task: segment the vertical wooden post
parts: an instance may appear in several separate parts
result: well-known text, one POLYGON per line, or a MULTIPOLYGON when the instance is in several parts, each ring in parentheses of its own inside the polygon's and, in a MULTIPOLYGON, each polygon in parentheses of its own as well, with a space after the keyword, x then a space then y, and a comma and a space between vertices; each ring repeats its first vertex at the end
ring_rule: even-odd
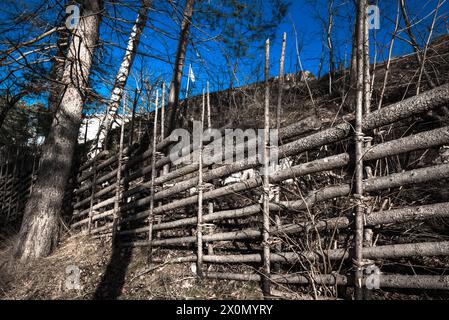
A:
POLYGON ((262 290, 265 297, 271 296, 270 281, 270 247, 269 243, 270 231, 270 222, 269 199, 270 188, 269 181, 269 167, 270 147, 269 143, 270 135, 270 98, 269 75, 270 42, 268 38, 265 47, 265 97, 264 120, 264 132, 263 143, 264 147, 263 164, 263 209, 263 229, 262 234, 263 260, 262 290))
POLYGON ((161 102, 161 111, 160 130, 160 140, 162 141, 165 137, 165 108, 166 90, 166 86, 165 82, 162 83, 161 102))
POLYGON ((197 226, 197 272, 198 280, 202 281, 203 275, 203 191, 204 187, 203 178, 203 135, 204 129, 205 107, 205 91, 203 88, 202 99, 202 106, 200 126, 200 137, 198 153, 198 203, 197 226))
POLYGON ((20 198, 21 194, 20 193, 22 189, 23 183, 26 179, 26 175, 21 175, 25 172, 24 167, 25 167, 24 163, 24 159, 20 160, 18 160, 20 164, 19 172, 18 172, 17 176, 16 195, 14 208, 15 214, 18 218, 19 214, 20 204, 22 200, 20 198))
POLYGON ((366 0, 358 0, 358 7, 357 30, 357 82, 355 132, 354 136, 355 146, 355 179, 353 195, 356 201, 355 214, 355 257, 354 261, 355 277, 355 298, 359 300, 363 299, 363 248, 364 219, 363 196, 363 174, 364 168, 363 163, 364 141, 364 137, 362 125, 364 98, 364 78, 365 74, 364 70, 365 60, 363 52, 365 35, 366 0))
POLYGON ((207 82, 207 125, 208 129, 210 129, 212 128, 211 119, 211 111, 210 94, 210 85, 208 80, 207 82))
POLYGON ((150 207, 149 216, 148 239, 148 263, 151 263, 152 259, 152 246, 153 234, 154 212, 154 196, 155 192, 154 187, 156 175, 156 170, 155 166, 156 162, 156 156, 157 134, 158 111, 159 105, 159 91, 156 91, 156 96, 154 117, 153 136, 152 148, 151 171, 150 196, 150 207))
POLYGON ((124 137, 126 117, 126 94, 124 100, 123 100, 121 129, 119 146, 118 163, 116 179, 115 197, 114 206, 113 222, 112 229, 112 244, 115 245, 116 243, 117 230, 119 226, 120 216, 120 203, 122 200, 123 195, 122 182, 123 153, 124 147, 124 137))
MULTIPOLYGON (((208 214, 210 215, 214 213, 214 206, 213 201, 210 201, 208 204, 208 214)), ((207 245, 208 255, 214 255, 214 250, 213 243, 210 243, 207 245)))
POLYGON ((97 161, 95 158, 93 165, 93 175, 91 189, 90 205, 89 210, 89 215, 88 230, 88 234, 90 235, 92 227, 93 209, 95 198, 96 189, 97 179, 97 161))
POLYGON ((16 194, 17 174, 17 169, 19 154, 19 150, 17 147, 16 155, 14 159, 13 169, 11 177, 10 188, 9 194, 8 205, 7 222, 9 222, 14 214, 13 209, 13 203, 14 197, 16 194))
MULTIPOLYGON (((166 84, 167 83, 163 82, 162 87, 162 94, 161 99, 162 97, 161 106, 161 126, 160 124, 161 130, 160 136, 161 138, 161 142, 165 137, 165 126, 166 126, 165 122, 165 118, 166 98, 166 84)), ((162 171, 162 175, 165 175, 169 173, 170 169, 170 165, 168 164, 164 166, 162 171)))
POLYGON ((286 43, 286 39, 287 35, 284 31, 283 38, 282 47, 280 60, 279 79, 278 103, 277 106, 276 127, 279 130, 281 126, 282 108, 282 103, 284 82, 284 69, 285 59, 286 43))
MULTIPOLYGON (((371 86, 370 61, 370 43, 369 36, 368 13, 365 8, 364 29, 364 41, 363 45, 364 67, 364 90, 363 88, 364 96, 364 110, 365 116, 371 113, 371 99, 372 91, 371 86)), ((363 230, 363 246, 372 246, 373 240, 373 231, 370 227, 363 230)), ((365 137, 364 146, 365 150, 369 150, 372 145, 372 137, 365 137)), ((363 296, 364 300, 370 300, 372 291, 367 289, 364 285, 363 296)), ((373 178, 373 170, 368 164, 365 168, 366 178, 373 178)), ((366 205, 364 212, 365 217, 371 214, 371 207, 366 205)), ((373 73, 373 80, 375 75, 373 73)))
MULTIPOLYGON (((165 82, 163 82, 161 88, 161 108, 160 130, 159 141, 163 141, 163 140, 165 136, 165 102, 166 86, 165 82)), ((159 173, 160 177, 166 174, 168 174, 169 169, 169 165, 165 165, 159 173)), ((160 201, 159 200, 158 206, 162 206, 164 202, 160 201)), ((160 236, 160 232, 158 232, 157 235, 158 239, 160 236)))
MULTIPOLYGON (((286 46, 287 35, 284 31, 283 37, 281 53, 279 71, 279 85, 277 106, 276 121, 276 129, 279 130, 281 126, 282 110, 282 106, 283 92, 285 80, 285 74, 284 70, 286 46)), ((281 223, 280 212, 278 211, 275 216, 276 227, 280 229, 281 223)), ((274 269, 276 272, 280 272, 280 263, 274 264, 274 269)), ((276 244, 276 252, 280 252, 282 248, 282 244, 276 244)), ((279 202, 279 185, 276 188, 277 193, 276 196, 277 197, 276 202, 279 202)))
MULTIPOLYGON (((207 109, 207 126, 210 131, 212 129, 211 114, 210 90, 210 83, 211 82, 207 81, 207 109)), ((208 203, 208 215, 213 214, 214 210, 214 204, 212 199, 208 203)), ((213 243, 208 243, 210 244, 207 244, 208 255, 213 255, 214 253, 213 247, 213 243)), ((209 165, 209 169, 213 168, 209 165)), ((213 189, 213 183, 211 186, 212 186, 213 189)))

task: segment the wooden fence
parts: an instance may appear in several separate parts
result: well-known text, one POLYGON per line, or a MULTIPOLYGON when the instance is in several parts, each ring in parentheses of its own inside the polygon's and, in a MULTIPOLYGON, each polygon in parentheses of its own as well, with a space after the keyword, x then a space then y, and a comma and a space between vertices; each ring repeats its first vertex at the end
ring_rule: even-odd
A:
POLYGON ((39 163, 37 154, 28 154, 27 148, 7 148, 5 147, 0 150, 0 223, 5 226, 20 224, 26 202, 32 190, 36 171, 39 163))
MULTIPOLYGON (((373 198, 381 199, 382 191, 449 179, 449 164, 444 161, 391 172, 389 160, 449 145, 449 127, 416 126, 422 130, 409 134, 409 119, 448 105, 449 86, 445 85, 366 115, 363 121, 364 140, 368 142, 363 157, 369 173, 364 181, 364 194, 362 198, 353 196, 352 183, 354 159, 351 140, 354 134, 352 123, 348 122, 325 128, 313 116, 279 131, 279 157, 294 163, 288 167, 282 166, 269 179, 273 195, 269 204, 270 218, 269 231, 263 228, 263 208, 260 198, 271 196, 262 188, 263 178, 258 174, 246 180, 224 185, 223 181, 232 175, 250 169, 259 170, 260 164, 254 159, 246 159, 226 165, 204 166, 198 161, 168 169, 171 163, 166 151, 172 142, 159 139, 143 151, 132 147, 122 148, 112 156, 101 154, 81 167, 77 179, 72 227, 94 237, 113 237, 120 246, 148 248, 151 260, 155 263, 167 263, 157 258, 157 252, 167 249, 176 250, 179 255, 172 263, 196 262, 200 277, 241 281, 267 281, 279 284, 304 284, 329 288, 355 285, 354 271, 359 269, 374 270, 385 261, 415 257, 449 256, 449 241, 440 240, 420 242, 379 244, 376 240, 382 234, 383 226, 400 225, 414 221, 449 217, 449 202, 432 202, 409 207, 388 208, 373 205, 373 198), (354 265, 353 245, 354 225, 353 206, 360 203, 365 209, 363 265, 354 265), (268 259, 270 273, 263 268, 264 258, 268 259), (269 247, 269 256, 265 258, 263 249, 269 247), (268 241, 263 241, 264 231, 269 233, 268 241), (399 137, 392 135, 392 131, 401 132, 399 137)), ((443 273, 439 275, 375 274, 378 286, 386 288, 449 289, 449 276, 443 273)), ((190 146, 191 155, 197 156, 203 150, 190 146)), ((371 281, 370 275, 366 274, 364 280, 371 281)))

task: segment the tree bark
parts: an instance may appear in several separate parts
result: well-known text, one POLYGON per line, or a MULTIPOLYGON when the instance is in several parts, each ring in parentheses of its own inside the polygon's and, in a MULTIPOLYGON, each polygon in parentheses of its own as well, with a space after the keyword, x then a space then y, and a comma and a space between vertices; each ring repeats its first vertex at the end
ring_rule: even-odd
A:
POLYGON ((57 51, 53 63, 51 75, 51 78, 53 81, 50 86, 50 92, 48 100, 48 107, 50 112, 54 114, 58 108, 60 104, 63 93, 64 87, 61 83, 64 73, 64 69, 66 61, 67 51, 70 39, 70 33, 68 29, 62 26, 57 32, 58 38, 57 43, 56 41, 57 51))
POLYGON ((70 174, 75 146, 77 141, 79 128, 81 120, 83 104, 86 98, 85 92, 88 84, 88 78, 92 64, 94 50, 98 41, 101 12, 103 5, 103 0, 84 0, 81 2, 82 8, 82 15, 77 28, 74 32, 67 57, 63 78, 66 88, 59 107, 55 114, 49 135, 43 146, 40 168, 34 190, 26 206, 22 224, 14 251, 14 256, 22 262, 49 255, 57 244, 59 236, 59 216, 63 203, 64 193, 70 174))
POLYGON ((123 98, 124 90, 135 56, 137 48, 139 44, 141 36, 148 20, 148 12, 151 4, 151 0, 142 0, 142 4, 128 41, 128 45, 116 78, 114 86, 112 90, 109 105, 100 125, 97 135, 96 143, 92 144, 89 156, 94 157, 106 147, 108 134, 114 121, 122 98, 123 98))
POLYGON ((180 37, 179 37, 172 80, 170 85, 168 105, 168 130, 164 131, 168 137, 175 128, 176 113, 178 106, 184 65, 189 38, 193 12, 194 0, 186 0, 186 1, 183 13, 183 19, 181 25, 180 37))

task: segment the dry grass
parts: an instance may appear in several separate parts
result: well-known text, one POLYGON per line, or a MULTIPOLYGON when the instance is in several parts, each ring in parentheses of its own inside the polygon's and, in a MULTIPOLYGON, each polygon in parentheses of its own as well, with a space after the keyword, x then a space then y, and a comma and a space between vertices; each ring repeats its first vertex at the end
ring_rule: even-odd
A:
MULTIPOLYGON (((262 295, 257 283, 248 283, 217 281, 207 281, 199 286, 189 264, 164 265, 153 269, 153 271, 140 276, 148 267, 145 263, 145 253, 137 249, 133 253, 125 272, 121 274, 112 272, 112 276, 105 282, 105 273, 110 272, 109 265, 112 253, 110 242, 73 237, 63 241, 55 253, 50 256, 25 265, 18 265, 11 260, 11 249, 12 239, 0 250, 0 299, 90 299, 98 298, 95 293, 103 281, 102 287, 107 288, 123 280, 123 284, 118 293, 118 299, 135 299, 139 300, 166 299, 261 299, 262 295), (65 285, 66 279, 66 270, 67 266, 76 266, 81 270, 80 282, 81 290, 68 290, 65 285)), ((165 259, 169 260, 172 254, 166 252, 165 259)))

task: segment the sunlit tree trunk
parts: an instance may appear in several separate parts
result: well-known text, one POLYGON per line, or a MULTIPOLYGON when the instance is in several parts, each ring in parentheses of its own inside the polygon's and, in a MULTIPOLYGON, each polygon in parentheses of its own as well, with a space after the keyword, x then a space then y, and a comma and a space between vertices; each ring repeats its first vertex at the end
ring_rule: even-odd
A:
POLYGON ((175 127, 176 111, 178 106, 183 72, 183 67, 184 67, 187 48, 189 39, 191 23, 193 12, 194 0, 186 0, 186 1, 183 13, 183 19, 181 25, 180 37, 179 37, 172 80, 169 91, 168 110, 168 129, 165 133, 168 137, 175 127))
POLYGON ((42 148, 41 165, 37 175, 37 180, 34 186, 32 194, 26 206, 22 224, 14 250, 15 257, 22 261, 27 261, 32 259, 49 255, 58 243, 60 214, 63 203, 64 194, 70 174, 75 146, 77 142, 79 128, 82 116, 82 111, 86 96, 88 81, 93 59, 93 54, 98 41, 101 12, 103 5, 103 0, 82 0, 81 5, 82 14, 78 26, 74 32, 69 48, 62 81, 66 87, 59 107, 55 112, 49 135, 42 148))
POLYGON ((116 78, 114 87, 112 90, 109 104, 106 112, 102 120, 97 136, 96 142, 91 146, 90 154, 92 157, 104 149, 107 142, 107 137, 115 118, 123 96, 125 87, 132 67, 138 45, 139 45, 141 36, 148 20, 148 12, 151 4, 151 0, 142 0, 142 4, 137 18, 130 35, 127 48, 118 72, 116 78))
POLYGON ((64 87, 61 82, 64 74, 64 67, 66 62, 67 50, 69 44, 70 38, 70 33, 68 29, 62 28, 57 32, 58 38, 56 43, 57 49, 56 55, 55 55, 52 68, 51 75, 52 82, 50 86, 50 92, 48 100, 48 107, 50 112, 53 113, 56 111, 60 104, 64 89, 64 87))

